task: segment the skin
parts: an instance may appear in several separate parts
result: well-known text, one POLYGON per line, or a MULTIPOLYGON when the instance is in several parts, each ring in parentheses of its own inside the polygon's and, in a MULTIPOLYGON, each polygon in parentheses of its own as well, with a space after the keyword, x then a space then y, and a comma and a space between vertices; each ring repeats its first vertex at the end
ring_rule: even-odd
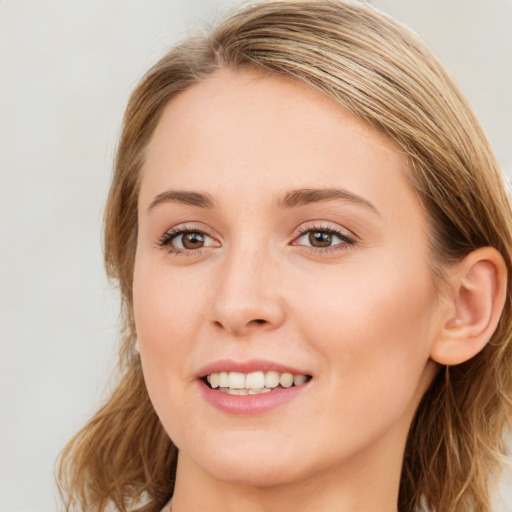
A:
POLYGON ((221 71, 185 91, 167 105, 149 145, 142 178, 139 202, 139 230, 134 279, 134 311, 142 363, 149 395, 167 432, 180 450, 173 512, 188 511, 395 511, 404 446, 411 419, 437 367, 429 356, 446 318, 446 309, 433 282, 428 245, 429 226, 417 196, 407 182, 407 160, 387 137, 369 128, 316 91, 290 79, 247 72, 221 71), (263 359, 290 365, 314 377, 304 390, 289 402, 267 412, 249 416, 231 415, 214 408, 200 393, 196 372, 219 358, 240 361, 263 359), (341 189, 361 199, 339 197, 285 207, 280 202, 288 192, 299 189, 341 189), (177 250, 182 240, 178 235, 163 247, 161 241, 172 228, 206 233, 204 248, 177 250), (207 195, 215 202, 211 209, 161 197, 169 191, 190 191, 207 195), (310 231, 338 230, 330 247, 311 247, 310 231))

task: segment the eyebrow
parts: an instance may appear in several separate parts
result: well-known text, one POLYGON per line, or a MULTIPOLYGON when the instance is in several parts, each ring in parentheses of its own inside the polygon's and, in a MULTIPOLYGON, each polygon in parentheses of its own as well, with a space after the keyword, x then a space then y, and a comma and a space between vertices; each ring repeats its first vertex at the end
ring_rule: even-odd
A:
POLYGON ((318 202, 339 199, 363 206, 371 210, 376 213, 379 213, 375 206, 368 200, 344 189, 332 188, 325 188, 319 189, 306 188, 291 191, 285 194, 278 202, 278 206, 282 208, 292 208, 318 202))
POLYGON ((161 203, 174 202, 204 208, 213 208, 214 204, 213 198, 208 194, 199 193, 190 191, 180 191, 171 190, 158 194, 152 201, 148 208, 149 211, 161 203))
MULTIPOLYGON (((364 198, 344 189, 332 188, 312 189, 314 188, 306 188, 287 192, 284 196, 277 201, 277 207, 286 209, 298 207, 317 202, 339 199, 363 206, 371 210, 376 213, 379 213, 373 204, 364 198)), ((190 191, 168 190, 157 195, 147 209, 151 210, 161 203, 174 202, 209 209, 214 208, 214 199, 208 194, 190 191)))

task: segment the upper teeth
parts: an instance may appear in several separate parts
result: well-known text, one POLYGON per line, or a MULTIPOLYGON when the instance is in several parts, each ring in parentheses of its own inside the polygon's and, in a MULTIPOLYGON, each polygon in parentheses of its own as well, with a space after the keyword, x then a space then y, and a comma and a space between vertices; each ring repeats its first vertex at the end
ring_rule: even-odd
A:
POLYGON ((300 374, 294 375, 290 373, 281 373, 274 371, 256 371, 247 374, 236 372, 226 372, 212 373, 207 376, 207 379, 212 388, 227 388, 236 389, 259 390, 264 388, 271 389, 281 386, 286 389, 293 385, 297 386, 304 383, 308 376, 300 374))

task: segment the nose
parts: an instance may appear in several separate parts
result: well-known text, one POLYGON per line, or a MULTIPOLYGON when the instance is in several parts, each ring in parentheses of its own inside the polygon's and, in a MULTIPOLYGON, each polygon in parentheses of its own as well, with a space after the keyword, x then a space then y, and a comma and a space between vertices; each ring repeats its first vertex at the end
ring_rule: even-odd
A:
POLYGON ((255 332, 277 329, 283 322, 285 315, 285 309, 278 276, 279 272, 277 262, 262 250, 249 250, 232 251, 221 264, 212 305, 212 317, 214 325, 234 336, 243 337, 255 332))

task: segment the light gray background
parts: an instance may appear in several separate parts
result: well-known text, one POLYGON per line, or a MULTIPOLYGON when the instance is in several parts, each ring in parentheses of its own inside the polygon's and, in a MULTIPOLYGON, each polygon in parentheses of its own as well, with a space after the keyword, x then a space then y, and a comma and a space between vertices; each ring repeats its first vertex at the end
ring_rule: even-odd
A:
MULTIPOLYGON (((115 361, 117 294, 106 281, 102 265, 101 220, 124 105, 136 81, 170 44, 201 25, 200 20, 216 19, 234 0, 0 0, 0 453, 0 512, 49 512, 57 509, 53 484, 53 461, 66 440, 90 417, 107 389, 108 375, 115 361)), ((430 43, 462 85, 482 120, 504 169, 512 171, 512 0, 376 0, 372 3, 410 25, 430 43)), ((512 475, 503 480, 500 511, 512 511, 512 475)))

